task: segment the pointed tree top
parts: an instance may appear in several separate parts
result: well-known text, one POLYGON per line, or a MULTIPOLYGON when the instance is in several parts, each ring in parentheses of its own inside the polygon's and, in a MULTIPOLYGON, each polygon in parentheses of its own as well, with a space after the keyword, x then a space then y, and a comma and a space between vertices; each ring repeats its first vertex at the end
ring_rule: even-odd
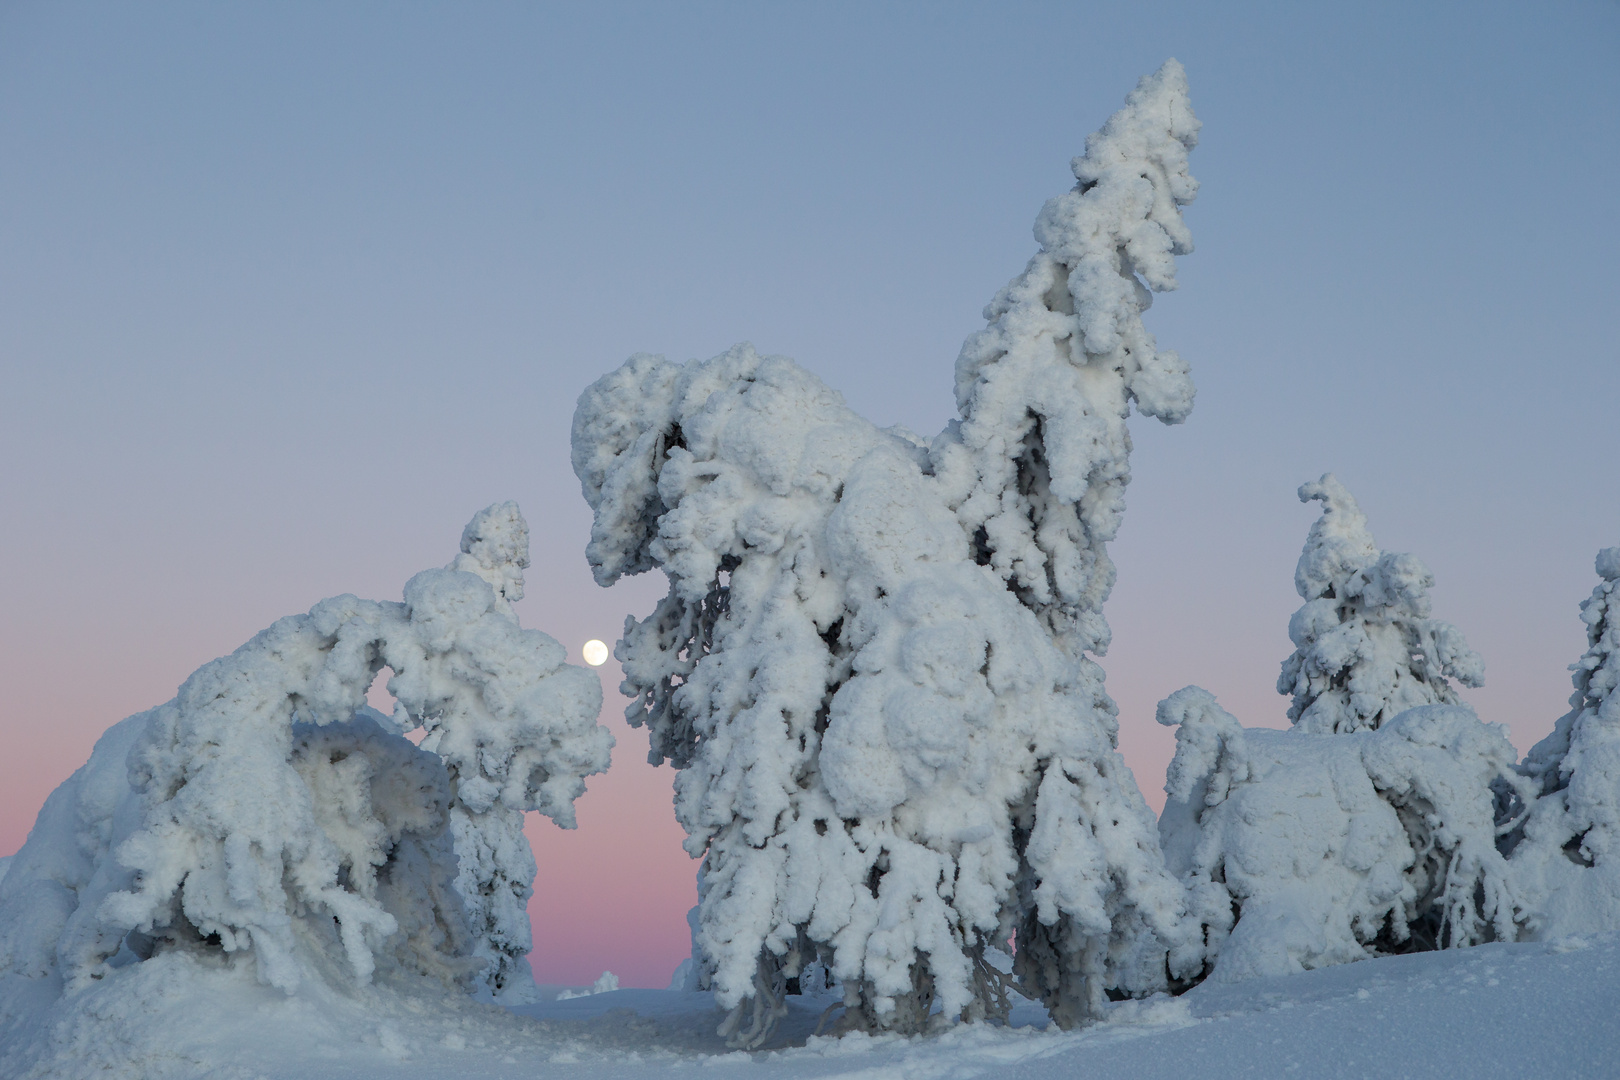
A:
POLYGON ((1307 601, 1326 595, 1335 582, 1341 582, 1352 573, 1377 561, 1380 553, 1368 528, 1366 518, 1353 497, 1332 473, 1327 473, 1318 481, 1302 485, 1297 492, 1301 502, 1318 501, 1323 504, 1323 514, 1312 526, 1296 569, 1295 582, 1299 595, 1307 601))

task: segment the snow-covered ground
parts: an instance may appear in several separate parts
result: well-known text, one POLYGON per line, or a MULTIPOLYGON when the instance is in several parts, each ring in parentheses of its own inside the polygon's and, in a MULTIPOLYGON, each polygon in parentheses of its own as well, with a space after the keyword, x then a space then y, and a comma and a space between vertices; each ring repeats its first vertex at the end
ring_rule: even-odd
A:
POLYGON ((925 1078, 995 1076, 1027 1079, 1074 1076, 1197 1077, 1613 1077, 1620 1054, 1620 937, 1498 945, 1377 959, 1234 985, 1204 984, 1184 996, 1116 1004, 1102 1023, 1069 1034, 1046 1029, 1045 1014, 1032 1004, 1015 1007, 1012 1026, 963 1025, 935 1037, 811 1037, 828 999, 791 998, 792 1012, 766 1050, 729 1053, 714 1031, 722 1016, 709 994, 625 989, 508 1009, 434 992, 419 997, 379 987, 350 996, 309 988, 293 997, 257 982, 248 965, 207 967, 185 953, 164 954, 54 1005, 29 998, 47 980, 7 980, 0 999, 0 1073, 6 1077, 216 1078, 533 1077, 587 1078, 665 1076, 925 1078))

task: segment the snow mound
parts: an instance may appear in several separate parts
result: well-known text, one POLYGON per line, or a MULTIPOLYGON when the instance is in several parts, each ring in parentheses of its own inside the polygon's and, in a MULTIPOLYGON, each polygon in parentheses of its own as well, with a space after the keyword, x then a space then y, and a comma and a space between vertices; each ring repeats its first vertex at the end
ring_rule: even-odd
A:
POLYGON ((1244 728, 1204 690, 1189 686, 1159 704, 1159 721, 1177 727, 1177 751, 1168 772, 1160 828, 1167 864, 1184 882, 1205 932, 1211 981, 1224 982, 1295 973, 1387 953, 1515 939, 1528 911, 1499 849, 1494 786, 1510 777, 1515 754, 1502 726, 1482 723, 1466 706, 1427 706, 1405 711, 1379 728, 1340 736, 1244 728))

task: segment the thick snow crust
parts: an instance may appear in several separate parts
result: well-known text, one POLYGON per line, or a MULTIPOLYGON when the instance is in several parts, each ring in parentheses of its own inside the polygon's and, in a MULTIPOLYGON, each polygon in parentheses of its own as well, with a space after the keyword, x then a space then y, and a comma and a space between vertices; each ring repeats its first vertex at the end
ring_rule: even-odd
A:
POLYGON ((1130 446, 1124 423, 1132 406, 1174 423, 1191 409, 1192 387, 1174 353, 1159 353, 1140 323, 1152 289, 1174 288, 1173 255, 1191 249, 1179 209, 1197 190, 1185 166, 1198 129, 1175 61, 1143 81, 1073 165, 1077 187, 1047 204, 1035 226, 1042 251, 985 311, 991 326, 967 341, 956 369, 961 417, 932 442, 868 423, 809 372, 743 345, 711 360, 678 365, 640 354, 582 394, 573 425, 573 465, 595 515, 588 555, 600 584, 657 567, 668 576, 671 593, 647 619, 629 621, 619 646, 631 723, 649 727, 652 760, 677 766, 676 813, 702 866, 693 974, 731 1012, 725 1026, 738 1046, 758 1043, 783 1013, 782 989, 809 964, 822 962, 845 989, 846 1028, 923 1031, 936 1001, 947 1019, 1004 1015, 1009 987, 984 953, 1018 934, 1017 980, 1067 1025, 1100 1012, 1106 991, 1147 994, 1195 962, 1179 889, 1163 868, 1152 817, 1115 747, 1115 710, 1091 657, 1108 641, 1101 608, 1114 579, 1104 546, 1118 528, 1130 446))
POLYGON ((1406 709, 1429 704, 1455 704, 1459 701, 1449 679, 1474 688, 1483 684, 1483 662, 1453 625, 1429 617, 1432 574, 1414 555, 1379 551, 1355 500, 1331 473, 1298 489, 1301 502, 1320 501, 1324 512, 1311 529, 1295 573, 1296 590, 1306 602, 1292 617, 1288 632, 1297 649, 1284 661, 1277 691, 1293 697, 1288 715, 1301 731, 1318 733, 1351 732, 1375 728, 1406 709))
POLYGON ((520 628, 509 602, 521 596, 528 533, 514 503, 493 506, 473 518, 451 567, 417 574, 406 586, 403 604, 336 597, 274 624, 236 651, 197 670, 172 701, 115 725, 98 742, 89 762, 52 794, 0 885, 0 974, 76 993, 159 954, 251 956, 259 979, 290 994, 313 975, 330 978, 328 954, 344 958, 345 980, 366 983, 377 971, 521 998, 533 989, 524 957, 532 942, 525 908, 536 866, 521 829, 524 811, 539 810, 567 827, 585 776, 606 769, 612 737, 595 723, 602 698, 595 674, 565 665, 563 648, 545 634, 520 628), (384 665, 399 708, 391 719, 364 706, 365 694, 384 665), (416 725, 427 729, 419 749, 401 734, 416 725))

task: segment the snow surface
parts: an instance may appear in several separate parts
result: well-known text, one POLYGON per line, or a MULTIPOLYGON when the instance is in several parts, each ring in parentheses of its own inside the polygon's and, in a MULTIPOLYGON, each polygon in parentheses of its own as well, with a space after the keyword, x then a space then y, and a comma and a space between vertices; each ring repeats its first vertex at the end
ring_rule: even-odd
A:
POLYGON ((542 989, 542 1002, 507 1009, 460 996, 415 995, 376 985, 354 995, 311 989, 292 998, 259 982, 244 963, 203 964, 187 954, 165 954, 56 1004, 28 999, 29 981, 0 983, 0 1074, 11 1080, 95 1075, 110 1080, 400 1078, 628 1078, 672 1075, 883 1080, 994 1076, 1017 1080, 1083 1076, 1216 1080, 1249 1076, 1356 1077, 1613 1077, 1620 1049, 1620 938, 1608 936, 1413 954, 1231 985, 1206 983, 1183 996, 1110 1004, 1103 1022, 1073 1033, 1047 1027, 1039 1005, 1015 1005, 1009 1026, 963 1025, 935 1037, 851 1034, 840 1039, 810 1038, 827 998, 789 998, 789 1012, 767 1050, 727 1052, 715 1029, 722 1015, 710 994, 628 989, 556 1001, 557 987, 542 989))

